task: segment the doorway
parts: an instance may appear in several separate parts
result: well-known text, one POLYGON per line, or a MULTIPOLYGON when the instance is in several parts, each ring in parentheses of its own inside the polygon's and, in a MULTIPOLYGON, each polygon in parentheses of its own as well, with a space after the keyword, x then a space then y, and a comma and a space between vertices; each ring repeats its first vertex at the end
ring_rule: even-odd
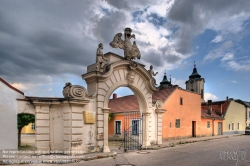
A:
POLYGON ((218 122, 218 135, 222 135, 222 122, 218 122))
POLYGON ((196 121, 192 121, 192 137, 196 137, 196 121))

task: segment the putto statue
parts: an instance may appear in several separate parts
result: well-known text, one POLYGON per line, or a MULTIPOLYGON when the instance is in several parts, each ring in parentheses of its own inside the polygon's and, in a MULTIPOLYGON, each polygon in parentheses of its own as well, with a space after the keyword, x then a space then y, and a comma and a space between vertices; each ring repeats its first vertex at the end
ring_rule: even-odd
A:
POLYGON ((103 49, 103 45, 101 42, 98 46, 96 53, 96 64, 97 62, 96 68, 98 71, 101 70, 103 70, 104 65, 107 63, 107 59, 104 57, 102 49, 103 49))
POLYGON ((153 78, 154 82, 155 86, 156 85, 156 81, 154 77, 155 76, 159 73, 157 71, 156 74, 153 70, 153 66, 151 65, 149 70, 148 71, 152 78, 153 78))
POLYGON ((148 71, 152 77, 157 75, 158 73, 157 71, 156 74, 153 70, 153 66, 151 65, 149 70, 148 71))
POLYGON ((126 60, 131 60, 136 59, 134 58, 140 59, 141 55, 139 50, 137 46, 135 41, 133 42, 133 46, 130 40, 132 38, 136 39, 134 34, 131 35, 132 31, 131 28, 125 28, 124 33, 124 35, 125 41, 124 41, 121 39, 122 33, 117 33, 114 38, 112 42, 110 44, 111 47, 116 48, 120 47, 119 48, 124 50, 124 58, 128 59, 126 60))

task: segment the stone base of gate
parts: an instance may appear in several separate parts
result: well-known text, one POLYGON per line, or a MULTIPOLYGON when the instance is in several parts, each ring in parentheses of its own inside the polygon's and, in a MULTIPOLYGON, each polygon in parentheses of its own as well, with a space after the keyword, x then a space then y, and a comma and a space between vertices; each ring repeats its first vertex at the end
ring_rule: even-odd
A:
POLYGON ((109 146, 104 146, 103 151, 105 153, 110 152, 110 150, 109 146))

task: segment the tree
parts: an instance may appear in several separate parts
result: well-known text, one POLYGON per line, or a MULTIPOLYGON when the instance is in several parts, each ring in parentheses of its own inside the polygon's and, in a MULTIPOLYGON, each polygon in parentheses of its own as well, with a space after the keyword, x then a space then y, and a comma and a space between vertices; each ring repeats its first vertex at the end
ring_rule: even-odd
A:
POLYGON ((109 122, 112 118, 113 120, 114 114, 113 113, 109 113, 108 116, 108 120, 109 122))
POLYGON ((30 123, 34 123, 35 121, 35 116, 30 114, 18 114, 18 127, 17 125, 18 129, 18 146, 21 146, 21 134, 22 128, 30 123))

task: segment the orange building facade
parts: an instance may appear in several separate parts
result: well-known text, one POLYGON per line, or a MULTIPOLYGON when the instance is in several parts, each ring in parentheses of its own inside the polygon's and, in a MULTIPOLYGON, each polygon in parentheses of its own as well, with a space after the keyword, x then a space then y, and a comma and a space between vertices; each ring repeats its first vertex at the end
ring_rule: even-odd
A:
MULTIPOLYGON (((189 137, 201 135, 202 133, 200 125, 201 126, 202 125, 201 120, 201 110, 200 95, 193 92, 187 91, 179 88, 175 88, 173 91, 165 101, 162 108, 166 110, 168 110, 163 114, 162 121, 162 135, 163 139, 170 138, 189 137)), ((161 91, 157 92, 160 93, 161 91)))
POLYGON ((140 116, 139 105, 138 101, 135 95, 120 97, 121 98, 117 98, 116 94, 113 94, 113 99, 110 99, 109 104, 110 112, 110 116, 108 124, 108 130, 109 140, 119 140, 123 139, 124 135, 124 131, 126 130, 132 125, 133 121, 135 121, 139 120, 140 116), (125 116, 125 113, 130 113, 132 116, 129 117, 129 119, 128 121, 128 117, 125 116))
POLYGON ((206 118, 202 118, 201 121, 201 128, 200 128, 202 131, 201 136, 209 136, 218 135, 222 135, 223 131, 223 120, 221 119, 216 119, 206 118))

